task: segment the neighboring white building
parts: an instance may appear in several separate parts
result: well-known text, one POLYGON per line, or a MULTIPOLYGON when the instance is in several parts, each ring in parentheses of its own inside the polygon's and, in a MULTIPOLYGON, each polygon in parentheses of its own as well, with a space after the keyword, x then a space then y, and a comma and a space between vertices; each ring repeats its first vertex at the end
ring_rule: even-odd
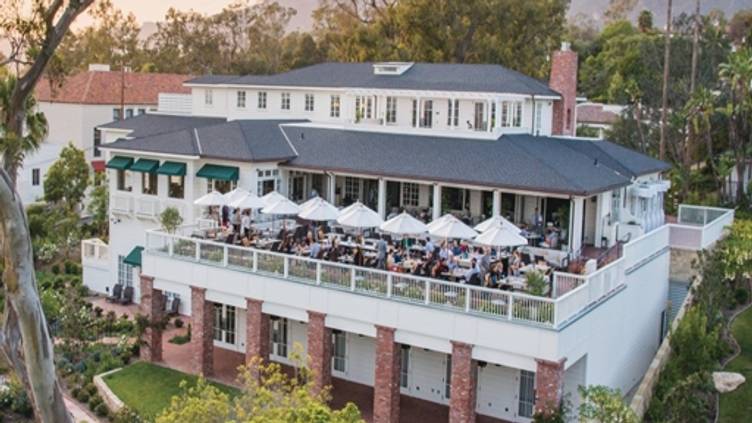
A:
POLYGON ((62 148, 70 142, 78 148, 84 150, 87 160, 91 162, 95 170, 100 171, 104 170, 101 152, 95 147, 102 142, 96 126, 121 119, 121 105, 125 119, 156 109, 159 93, 186 93, 190 91, 181 84, 190 77, 184 75, 166 74, 156 74, 110 71, 109 65, 90 65, 89 70, 66 77, 61 86, 52 86, 49 80, 41 80, 34 93, 40 111, 44 113, 48 123, 48 135, 42 144, 40 150, 28 156, 25 160, 19 172, 18 189, 24 203, 28 204, 43 198, 43 182, 49 167, 57 158, 62 148))
MULTIPOLYGON (((180 298, 180 313, 191 316, 196 371, 212 374, 212 350, 221 348, 249 358, 256 355, 287 364, 293 343, 302 344, 322 385, 334 378, 374 387, 374 421, 397 422, 401 395, 449 406, 450 422, 474 421, 476 413, 508 421, 529 422, 535 409, 545 410, 567 393, 576 404, 578 385, 602 384, 628 392, 640 381, 664 334, 673 226, 665 225, 661 198, 669 185, 660 176, 669 165, 609 142, 556 136, 574 128, 574 113, 565 106, 575 102, 538 81, 499 66, 404 63, 326 63, 271 76, 205 76, 186 82, 190 95, 160 97, 159 112, 100 126, 110 180, 110 245, 87 240, 83 245, 84 283, 93 290, 109 294, 115 284, 132 287, 145 312, 156 316, 163 312, 162 298, 180 298), (537 211, 561 233, 556 244, 533 239, 525 251, 556 265, 597 255, 616 245, 617 257, 608 263, 590 261, 588 275, 553 272, 550 297, 539 297, 234 246, 190 237, 201 226, 204 211, 193 202, 212 189, 225 192, 239 186, 261 195, 276 190, 301 203, 314 191, 339 207, 359 199, 384 216, 396 208, 423 211, 434 218, 451 211, 474 223, 498 213, 532 226, 537 211), (175 235, 159 231, 158 214, 167 207, 177 207, 187 224, 175 235)), ((714 211, 696 227, 681 226, 682 248, 705 248, 718 238, 730 215, 714 211)), ((161 359, 161 336, 150 337, 147 358, 161 359)), ((576 83, 576 74, 565 77, 559 72, 559 82, 576 83)))

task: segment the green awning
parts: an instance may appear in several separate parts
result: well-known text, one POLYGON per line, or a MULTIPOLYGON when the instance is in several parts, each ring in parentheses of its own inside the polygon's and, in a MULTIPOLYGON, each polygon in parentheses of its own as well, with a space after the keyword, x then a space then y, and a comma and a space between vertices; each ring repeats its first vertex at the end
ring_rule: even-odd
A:
POLYGON ((130 252, 123 260, 124 263, 134 266, 141 267, 142 263, 142 252, 145 247, 139 246, 135 246, 130 252))
POLYGON ((148 173, 152 173, 156 172, 159 165, 159 161, 155 160, 145 159, 138 159, 130 168, 131 171, 141 172, 148 173))
POLYGON ((239 168, 237 167, 225 166, 209 164, 205 164, 198 172, 196 176, 210 179, 228 181, 233 181, 238 180, 239 174, 239 168))
POLYGON ((111 169, 126 170, 130 168, 133 162, 133 158, 121 156, 115 156, 107 162, 106 167, 111 169))
POLYGON ((186 163, 166 161, 157 169, 157 173, 160 174, 172 176, 182 176, 186 175, 186 163))

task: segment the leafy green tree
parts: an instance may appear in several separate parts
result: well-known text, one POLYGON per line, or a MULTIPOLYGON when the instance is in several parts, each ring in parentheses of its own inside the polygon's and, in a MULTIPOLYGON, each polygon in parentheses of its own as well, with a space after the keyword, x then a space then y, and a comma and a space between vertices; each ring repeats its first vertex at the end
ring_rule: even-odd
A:
POLYGON ((653 15, 651 11, 647 10, 640 11, 638 18, 638 27, 641 32, 645 33, 653 30, 653 15))
POLYGON ((578 388, 581 398, 581 403, 579 409, 579 415, 580 421, 585 421, 603 423, 637 423, 639 420, 635 414, 631 409, 624 401, 621 392, 604 386, 594 385, 586 388, 582 386, 578 388))
POLYGON ((670 423, 686 423, 703 421, 707 421, 711 419, 711 405, 713 401, 714 391, 714 387, 711 376, 708 372, 697 372, 675 383, 668 392, 664 401, 665 406, 666 418, 665 422, 670 423))
POLYGON ((89 184, 89 173, 90 167, 86 160, 83 150, 78 150, 71 142, 69 145, 63 148, 58 159, 50 167, 44 180, 45 200, 62 206, 68 210, 77 210, 85 195, 89 184))
POLYGON ((12 110, 13 93, 18 82, 15 76, 8 75, 0 80, 0 135, 0 154, 14 186, 16 181, 18 170, 25 157, 39 149, 41 143, 47 135, 48 129, 47 121, 43 113, 38 111, 34 97, 30 96, 25 98, 22 105, 23 123, 24 132, 17 131, 8 124, 12 110))
POLYGON ((183 219, 179 212, 177 208, 173 207, 167 207, 159 216, 160 223, 165 231, 169 233, 174 233, 177 229, 183 223, 183 219))
POLYGON ((92 217, 92 222, 99 236, 106 238, 108 230, 109 204, 109 197, 108 184, 106 175, 103 171, 102 173, 95 173, 92 183, 93 188, 90 194, 90 201, 88 206, 88 210, 92 217))
POLYGON ((716 326, 711 328, 706 317, 699 308, 694 307, 687 311, 679 325, 671 335, 670 342, 675 359, 671 362, 676 371, 683 375, 687 375, 713 367, 719 357, 720 328, 716 326))
MULTIPOLYGON (((720 77, 727 92, 726 103, 721 110, 728 119, 729 137, 729 144, 734 155, 738 180, 743 182, 746 159, 749 155, 749 151, 752 146, 752 98, 751 93, 752 85, 752 49, 746 48, 733 52, 728 58, 728 62, 721 64, 720 69, 720 77)), ((745 199, 743 184, 739 183, 737 187, 736 199, 745 199)))
POLYGON ((173 397, 170 406, 155 419, 156 423, 180 423, 189 421, 198 422, 217 423, 231 421, 250 423, 306 423, 311 422, 354 423, 363 421, 356 406, 350 402, 341 410, 332 410, 327 404, 329 397, 327 389, 314 393, 310 372, 303 366, 297 370, 297 377, 288 377, 282 372, 279 364, 274 363, 264 364, 256 359, 251 361, 247 367, 241 367, 239 380, 243 386, 240 395, 233 399, 200 379, 195 387, 186 389, 186 383, 182 385, 184 392, 179 396, 173 397))

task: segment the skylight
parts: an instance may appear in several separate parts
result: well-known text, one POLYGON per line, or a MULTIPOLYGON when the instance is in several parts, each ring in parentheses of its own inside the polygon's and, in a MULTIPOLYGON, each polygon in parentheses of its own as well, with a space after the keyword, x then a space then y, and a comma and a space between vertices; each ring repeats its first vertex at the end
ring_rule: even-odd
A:
POLYGON ((409 69, 415 63, 411 62, 380 62, 373 64, 374 74, 377 75, 401 75, 409 69))

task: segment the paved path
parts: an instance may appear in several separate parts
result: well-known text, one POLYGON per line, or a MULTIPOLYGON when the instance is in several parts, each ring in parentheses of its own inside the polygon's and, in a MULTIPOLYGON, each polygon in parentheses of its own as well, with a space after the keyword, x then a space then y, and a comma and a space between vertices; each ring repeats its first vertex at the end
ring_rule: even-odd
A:
POLYGON ((67 395, 64 395, 64 400, 66 407, 73 417, 73 421, 76 423, 86 422, 87 423, 100 423, 101 421, 96 417, 87 409, 71 398, 67 395))

